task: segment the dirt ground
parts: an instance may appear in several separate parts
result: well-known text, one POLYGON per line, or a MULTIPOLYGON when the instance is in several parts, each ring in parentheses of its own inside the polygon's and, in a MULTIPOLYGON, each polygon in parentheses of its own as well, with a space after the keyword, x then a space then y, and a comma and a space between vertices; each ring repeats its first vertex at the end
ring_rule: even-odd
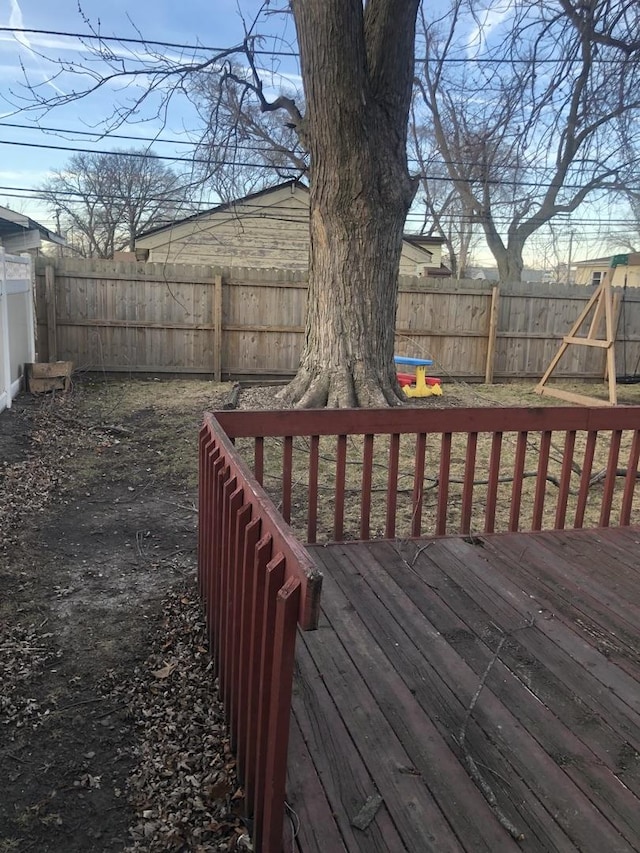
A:
MULTIPOLYGON (((19 397, 0 419, 0 851, 101 851, 131 849, 167 850, 176 849, 227 850, 243 831, 230 798, 236 793, 219 707, 215 702, 195 586, 197 433, 203 409, 214 407, 225 389, 207 382, 152 382, 81 383, 68 396, 19 397), (189 747, 176 736, 186 700, 204 706, 194 724, 208 726, 218 739, 211 749, 212 768, 194 767, 189 756, 177 770, 157 749, 160 741, 181 760, 189 747), (199 832, 189 810, 202 808, 195 798, 208 785, 213 786, 215 805, 201 809, 199 832), (185 696, 166 697, 179 684, 190 686, 185 696), (191 646, 189 663, 180 660, 185 643, 191 646), (175 824, 184 819, 190 829, 175 833, 175 824), (154 778, 153 762, 163 764, 154 778)), ((202 751, 202 728, 196 732, 195 754, 202 751)))
MULTIPOLYGON (((203 410, 222 406, 230 388, 205 381, 79 381, 69 395, 20 396, 0 419, 0 852, 191 851, 250 849, 241 816, 243 794, 236 781, 212 674, 195 586, 197 471, 197 436, 203 410)), ((541 404, 530 386, 455 386, 425 406, 541 404)), ((240 396, 241 408, 264 408, 273 403, 273 389, 249 389, 240 396)), ((632 387, 623 402, 639 402, 639 393, 632 387)))

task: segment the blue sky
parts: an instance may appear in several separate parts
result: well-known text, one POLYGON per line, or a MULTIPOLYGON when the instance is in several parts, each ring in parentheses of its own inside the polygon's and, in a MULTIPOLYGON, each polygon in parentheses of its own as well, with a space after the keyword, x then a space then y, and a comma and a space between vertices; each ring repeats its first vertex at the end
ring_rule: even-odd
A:
MULTIPOLYGON (((139 147, 134 140, 101 139, 80 134, 94 129, 99 131, 116 104, 122 104, 142 90, 132 83, 125 91, 121 85, 110 85, 88 98, 55 109, 47 114, 16 110, 14 93, 19 96, 24 83, 21 62, 32 82, 40 84, 42 95, 69 92, 81 82, 66 75, 51 83, 46 82, 58 67, 46 58, 76 61, 89 54, 77 39, 62 36, 0 32, 0 203, 27 214, 51 227, 55 225, 50 212, 39 200, 18 197, 45 182, 50 169, 61 169, 74 152, 67 150, 55 150, 50 146, 87 148, 94 150, 139 147), (46 132, 36 126, 39 120, 41 127, 59 128, 69 132, 46 132), (9 127, 10 123, 28 127, 9 127)), ((261 0, 181 0, 177 3, 148 0, 81 0, 82 11, 88 22, 80 14, 76 0, 0 0, 0 27, 51 30, 64 33, 86 33, 91 25, 104 35, 153 40, 183 44, 202 44, 223 47, 240 42, 244 33, 239 7, 249 21, 261 6, 261 0)), ((150 149, 156 154, 166 156, 185 156, 189 149, 170 140, 188 138, 188 131, 198 131, 195 113, 185 98, 175 99, 164 127, 157 118, 153 107, 146 111, 147 122, 122 126, 115 132, 138 137, 160 136, 150 149)), ((485 23, 484 36, 503 24, 511 6, 508 0, 497 14, 485 23)), ((294 41, 293 23, 289 19, 283 32, 282 18, 272 22, 273 33, 282 33, 290 42, 294 41)), ((298 83, 296 59, 281 59, 280 69, 298 83)), ((606 254, 602 246, 594 244, 580 247, 579 256, 606 254)), ((483 251, 478 263, 493 263, 490 255, 483 251)), ((142 46, 129 48, 113 45, 114 51, 143 50, 142 46)), ((168 55, 178 55, 174 49, 157 47, 168 55)), ((474 45, 473 26, 469 32, 469 44, 474 45)))
MULTIPOLYGON (((76 39, 56 35, 0 33, 0 94, 0 148, 0 187, 30 189, 42 184, 50 169, 62 168, 73 152, 25 146, 41 144, 66 148, 75 146, 101 150, 136 147, 135 141, 99 139, 72 133, 101 128, 116 104, 121 104, 137 94, 136 84, 110 86, 78 102, 56 108, 47 114, 15 109, 24 84, 23 65, 31 81, 38 84, 43 96, 69 92, 78 87, 78 80, 65 75, 47 84, 57 66, 46 58, 77 61, 89 53, 76 39), (35 126, 39 120, 40 126, 64 129, 70 133, 44 132, 35 126), (28 125, 30 128, 12 127, 8 124, 28 125)), ((120 0, 81 0, 82 13, 102 35, 157 40, 182 44, 202 44, 224 47, 241 42, 243 35, 243 24, 237 0, 182 0, 178 3, 120 0)), ((78 10, 78 0, 0 0, 0 27, 48 30, 65 33, 86 33, 90 28, 78 10)), ((148 122, 125 125, 115 132, 135 136, 150 137, 159 133, 161 139, 184 138, 185 129, 197 129, 195 116, 186 99, 175 99, 165 127, 156 119, 153 107, 147 111, 148 122)), ((0 203, 25 213, 51 226, 51 214, 36 200, 27 201, 0 189, 0 203)), ((188 149, 163 141, 154 144, 152 151, 162 155, 185 155, 188 149)), ((242 12, 249 21, 261 4, 257 0, 241 0, 242 12)), ((295 76, 295 60, 284 60, 295 76)), ((177 51, 157 47, 168 55, 177 55, 177 51)), ((289 22, 287 35, 293 36, 293 27, 289 22)), ((124 49, 142 51, 142 46, 124 49)), ((116 51, 123 49, 110 42, 116 51)))

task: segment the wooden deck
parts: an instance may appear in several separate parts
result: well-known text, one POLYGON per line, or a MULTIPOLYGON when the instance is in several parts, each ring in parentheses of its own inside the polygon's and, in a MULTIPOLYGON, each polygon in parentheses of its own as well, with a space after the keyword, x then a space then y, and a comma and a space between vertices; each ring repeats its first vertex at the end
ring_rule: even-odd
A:
POLYGON ((299 635, 289 755, 288 798, 297 835, 291 847, 301 853, 471 851, 580 851, 594 853, 640 850, 640 529, 620 528, 393 542, 366 542, 309 548, 324 575, 320 629, 299 635), (497 809, 490 806, 471 773, 478 772, 495 797, 497 809), (497 818, 498 808, 524 838, 516 842, 497 818))

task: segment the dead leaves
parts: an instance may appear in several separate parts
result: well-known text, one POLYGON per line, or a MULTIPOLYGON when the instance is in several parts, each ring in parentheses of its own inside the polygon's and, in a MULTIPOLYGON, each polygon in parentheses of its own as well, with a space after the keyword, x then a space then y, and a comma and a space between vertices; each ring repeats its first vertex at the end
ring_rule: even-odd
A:
POLYGON ((250 840, 242 820, 244 791, 237 783, 235 757, 231 751, 222 707, 219 702, 210 665, 205 628, 194 584, 167 597, 154 646, 155 651, 138 673, 137 681, 126 689, 125 701, 141 735, 136 750, 138 764, 127 785, 139 819, 130 830, 132 841, 129 851, 156 853, 167 851, 216 851, 251 850, 250 840))
POLYGON ((153 670, 151 673, 155 679, 163 680, 169 678, 175 670, 177 666, 177 662, 165 662, 163 667, 157 670, 153 670))

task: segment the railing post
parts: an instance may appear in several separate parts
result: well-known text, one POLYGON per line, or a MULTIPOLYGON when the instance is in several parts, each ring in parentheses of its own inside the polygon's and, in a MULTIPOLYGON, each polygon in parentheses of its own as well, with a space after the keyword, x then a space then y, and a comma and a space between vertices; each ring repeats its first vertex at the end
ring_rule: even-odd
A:
POLYGON ((263 812, 262 837, 256 836, 256 846, 260 845, 261 853, 281 853, 283 834, 283 805, 286 795, 286 780, 291 701, 295 657, 294 653, 300 592, 299 580, 291 578, 279 592, 277 597, 275 630, 273 640, 274 650, 273 673, 271 692, 265 776, 265 792, 263 812))

